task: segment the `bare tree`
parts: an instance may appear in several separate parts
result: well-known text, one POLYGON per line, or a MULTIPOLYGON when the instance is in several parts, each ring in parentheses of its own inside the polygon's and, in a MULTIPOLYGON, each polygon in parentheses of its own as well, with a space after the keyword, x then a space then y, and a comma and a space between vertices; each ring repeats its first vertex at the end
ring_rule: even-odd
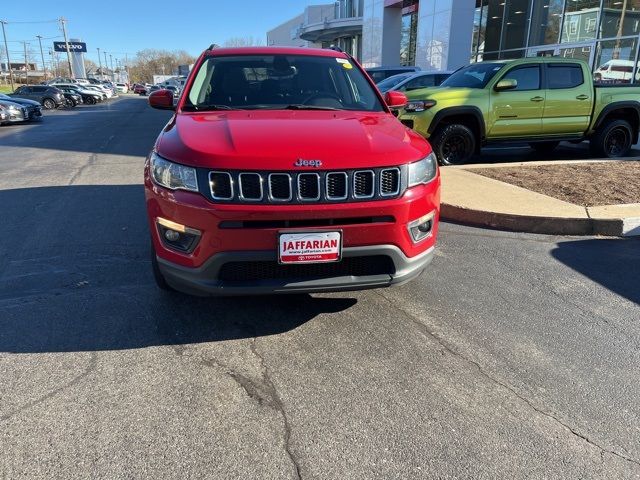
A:
POLYGON ((255 38, 252 36, 247 36, 245 37, 234 37, 227 39, 224 43, 224 47, 239 47, 256 46, 260 46, 264 45, 263 40, 259 38, 255 38))
POLYGON ((131 81, 140 82, 151 82, 154 75, 162 74, 167 75, 177 74, 178 66, 191 64, 195 62, 195 58, 183 50, 175 51, 171 51, 152 49, 148 49, 139 51, 129 67, 129 72, 131 81))

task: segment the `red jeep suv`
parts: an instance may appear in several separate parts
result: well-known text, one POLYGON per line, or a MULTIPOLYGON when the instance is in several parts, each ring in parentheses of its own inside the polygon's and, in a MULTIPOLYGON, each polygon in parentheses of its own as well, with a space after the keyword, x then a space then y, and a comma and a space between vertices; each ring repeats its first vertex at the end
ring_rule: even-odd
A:
POLYGON ((404 94, 389 91, 384 99, 358 63, 347 54, 331 49, 260 47, 228 49, 211 47, 199 57, 175 106, 171 91, 159 90, 149 97, 151 107, 176 111, 159 136, 145 164, 145 196, 153 246, 152 263, 158 287, 199 295, 226 295, 341 291, 397 285, 416 277, 432 259, 438 226, 440 181, 436 160, 427 141, 397 121, 391 110, 407 103, 404 94))

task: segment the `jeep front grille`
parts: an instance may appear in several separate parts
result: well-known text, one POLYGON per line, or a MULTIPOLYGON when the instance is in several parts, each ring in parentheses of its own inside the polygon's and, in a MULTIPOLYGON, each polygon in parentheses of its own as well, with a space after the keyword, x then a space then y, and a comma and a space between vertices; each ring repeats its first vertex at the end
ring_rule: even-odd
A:
POLYGON ((319 203, 352 202, 389 199, 401 196, 406 186, 406 167, 390 167, 363 170, 282 172, 208 171, 209 190, 205 193, 214 201, 229 203, 266 203, 270 204, 287 203, 301 204, 314 202, 319 203))

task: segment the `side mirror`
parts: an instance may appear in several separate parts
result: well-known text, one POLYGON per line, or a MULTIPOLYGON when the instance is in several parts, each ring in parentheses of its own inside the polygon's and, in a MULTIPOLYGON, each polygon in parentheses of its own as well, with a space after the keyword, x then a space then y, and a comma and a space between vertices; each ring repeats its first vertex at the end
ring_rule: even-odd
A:
POLYGON ((408 102, 408 98, 404 93, 396 91, 390 91, 385 94, 385 102, 390 109, 399 109, 404 107, 408 102))
POLYGON ((148 99, 149 105, 153 108, 164 110, 175 110, 173 93, 169 90, 162 89, 154 92, 150 94, 148 99))
POLYGON ((518 80, 505 78, 498 81, 494 88, 495 91, 500 91, 511 90, 517 88, 518 84, 517 81, 518 80))

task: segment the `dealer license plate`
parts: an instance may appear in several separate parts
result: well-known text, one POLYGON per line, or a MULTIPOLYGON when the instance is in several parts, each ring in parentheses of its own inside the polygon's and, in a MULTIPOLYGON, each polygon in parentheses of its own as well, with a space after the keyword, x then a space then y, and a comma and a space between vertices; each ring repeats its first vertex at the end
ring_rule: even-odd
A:
POLYGON ((331 231, 327 232, 324 231, 320 232, 284 233, 279 234, 279 262, 283 264, 335 262, 340 260, 341 256, 342 245, 341 232, 331 231))

